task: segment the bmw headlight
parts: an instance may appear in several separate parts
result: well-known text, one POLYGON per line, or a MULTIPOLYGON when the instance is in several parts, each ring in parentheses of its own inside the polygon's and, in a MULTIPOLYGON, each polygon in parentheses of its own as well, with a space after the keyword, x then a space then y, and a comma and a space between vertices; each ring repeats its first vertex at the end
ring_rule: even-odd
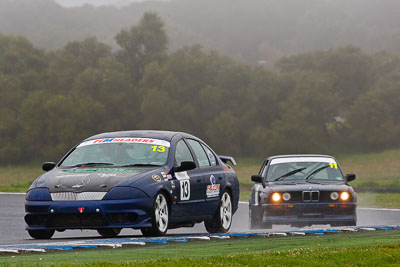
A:
POLYGON ((281 194, 276 192, 272 194, 271 197, 272 201, 277 202, 281 200, 281 194))
POLYGON ((149 196, 141 190, 137 188, 131 187, 124 187, 120 186, 122 187, 115 187, 110 190, 104 197, 103 200, 120 200, 129 199, 144 198, 148 198, 149 196))
POLYGON ((339 198, 339 193, 337 192, 333 192, 330 194, 330 198, 335 201, 336 200, 339 198))
POLYGON ((344 201, 345 201, 349 200, 350 196, 351 195, 347 192, 345 191, 340 194, 340 199, 344 201))
POLYGON ((291 198, 291 194, 287 192, 286 192, 282 194, 282 199, 285 201, 289 201, 291 198))
POLYGON ((36 188, 29 190, 26 195, 26 200, 29 201, 52 201, 52 199, 48 188, 36 188))

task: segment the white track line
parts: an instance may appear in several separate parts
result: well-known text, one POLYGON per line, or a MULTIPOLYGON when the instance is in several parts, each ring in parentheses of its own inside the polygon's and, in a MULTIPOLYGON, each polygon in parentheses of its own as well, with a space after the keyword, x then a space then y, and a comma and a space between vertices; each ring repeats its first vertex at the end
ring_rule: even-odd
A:
POLYGON ((27 193, 22 193, 8 192, 0 192, 0 195, 24 195, 27 193))

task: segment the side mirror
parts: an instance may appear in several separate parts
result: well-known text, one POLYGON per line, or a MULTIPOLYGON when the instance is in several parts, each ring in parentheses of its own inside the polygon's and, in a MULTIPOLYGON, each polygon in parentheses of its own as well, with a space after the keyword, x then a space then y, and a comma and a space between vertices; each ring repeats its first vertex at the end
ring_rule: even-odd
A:
POLYGON ((48 171, 52 170, 56 165, 54 162, 46 162, 42 164, 42 170, 47 172, 48 171))
POLYGON ((252 175, 251 178, 252 181, 258 183, 263 183, 263 179, 261 175, 252 175))
POLYGON ((174 166, 174 171, 176 172, 180 172, 194 169, 196 168, 196 164, 192 161, 183 161, 181 164, 181 166, 175 167, 174 166))
POLYGON ((347 182, 348 182, 352 181, 356 179, 356 175, 354 174, 346 174, 345 178, 347 182))

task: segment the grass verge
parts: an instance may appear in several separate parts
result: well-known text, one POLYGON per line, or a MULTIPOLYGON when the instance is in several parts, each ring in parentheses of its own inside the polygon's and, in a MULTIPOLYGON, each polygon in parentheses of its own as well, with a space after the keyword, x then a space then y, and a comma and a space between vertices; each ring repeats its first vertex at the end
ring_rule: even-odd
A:
POLYGON ((358 266, 379 266, 387 264, 395 264, 400 262, 400 230, 390 230, 390 231, 343 233, 319 236, 269 237, 236 238, 227 240, 208 241, 192 241, 188 243, 175 243, 159 245, 151 245, 144 247, 135 247, 115 249, 82 250, 74 252, 59 252, 55 253, 11 256, 0 256, 0 266, 133 266, 157 265, 162 266, 183 266, 204 265, 233 266, 238 265, 261 266, 271 265, 278 266, 298 265, 311 266, 341 265, 358 266))
POLYGON ((0 192, 26 192, 31 184, 37 177, 43 173, 40 163, 35 165, 11 166, 4 166, 0 167, 0 192))

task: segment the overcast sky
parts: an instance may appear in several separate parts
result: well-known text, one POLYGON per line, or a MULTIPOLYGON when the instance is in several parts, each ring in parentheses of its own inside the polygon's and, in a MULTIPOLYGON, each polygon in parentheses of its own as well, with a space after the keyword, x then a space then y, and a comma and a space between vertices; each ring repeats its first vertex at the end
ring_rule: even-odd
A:
POLYGON ((128 5, 133 2, 156 1, 170 1, 168 0, 53 0, 63 6, 67 7, 80 6, 86 4, 90 4, 95 6, 110 5, 120 6, 124 6, 128 5))

